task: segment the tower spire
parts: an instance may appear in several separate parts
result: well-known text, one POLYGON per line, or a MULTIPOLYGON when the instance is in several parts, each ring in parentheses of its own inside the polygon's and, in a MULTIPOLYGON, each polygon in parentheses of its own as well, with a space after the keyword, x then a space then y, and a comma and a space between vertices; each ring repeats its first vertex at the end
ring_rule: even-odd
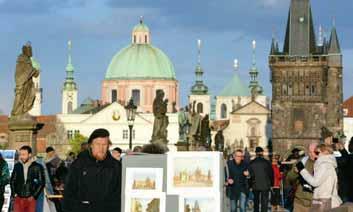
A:
POLYGON ((336 29, 335 22, 335 18, 333 18, 333 27, 332 27, 330 39, 328 49, 328 53, 331 54, 340 54, 341 52, 340 45, 336 29))
POLYGON ((66 79, 64 85, 64 89, 76 89, 76 85, 74 81, 74 67, 72 63, 72 42, 70 39, 67 44, 68 46, 68 62, 66 66, 66 79))
POLYGON ((201 48, 202 42, 199 38, 197 41, 198 55, 197 64, 195 71, 196 78, 196 82, 194 86, 192 86, 191 93, 194 94, 207 94, 208 92, 208 88, 206 85, 205 86, 202 78, 203 74, 203 70, 201 66, 201 48))
POLYGON ((252 66, 249 73, 250 75, 251 81, 250 79, 250 84, 249 86, 250 90, 255 89, 257 89, 259 93, 262 93, 262 87, 259 85, 257 77, 258 77, 258 70, 256 64, 256 42, 254 39, 252 42, 252 66))

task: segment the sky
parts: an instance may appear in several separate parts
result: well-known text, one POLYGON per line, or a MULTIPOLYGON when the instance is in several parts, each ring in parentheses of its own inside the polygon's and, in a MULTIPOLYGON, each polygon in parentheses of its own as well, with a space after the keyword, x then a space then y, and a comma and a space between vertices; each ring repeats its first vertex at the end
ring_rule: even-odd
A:
MULTIPOLYGON (((194 72, 197 61, 197 39, 201 39, 203 43, 201 55, 201 63, 205 73, 204 80, 212 95, 217 95, 233 74, 233 59, 239 59, 239 75, 246 84, 250 78, 248 72, 251 65, 252 39, 257 41, 256 56, 260 82, 264 89, 266 95, 271 96, 271 85, 269 79, 268 57, 272 35, 278 38, 282 47, 290 0, 181 0, 175 1, 157 0, 0 0, 0 111, 9 115, 13 103, 14 93, 14 77, 16 58, 21 53, 21 46, 31 40, 34 57, 41 63, 41 86, 43 90, 42 114, 56 114, 61 112, 61 91, 65 77, 65 68, 67 61, 67 41, 72 40, 73 45, 72 56, 75 69, 75 80, 79 88, 79 103, 87 97, 100 99, 101 84, 111 59, 120 49, 130 44, 130 35, 132 28, 138 23, 140 15, 144 17, 144 21, 151 29, 153 45, 163 50, 173 62, 180 85, 181 105, 185 105, 190 89, 194 82, 194 72)), ((322 25, 328 37, 334 16, 344 58, 344 98, 353 95, 353 87, 349 85, 353 77, 353 14, 353 0, 311 0, 316 30, 322 25)))

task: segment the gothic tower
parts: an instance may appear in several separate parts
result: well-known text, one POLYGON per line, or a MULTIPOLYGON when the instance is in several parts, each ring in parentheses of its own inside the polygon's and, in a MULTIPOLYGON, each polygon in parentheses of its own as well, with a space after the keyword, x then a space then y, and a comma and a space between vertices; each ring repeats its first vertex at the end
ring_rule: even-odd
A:
POLYGON ((62 91, 62 114, 69 114, 73 112, 77 107, 78 95, 78 90, 73 76, 74 72, 74 67, 72 63, 71 52, 72 46, 72 42, 68 40, 68 63, 66 67, 66 77, 62 91))
POLYGON ((271 71, 272 95, 272 117, 273 149, 278 152, 283 152, 294 146, 306 146, 311 142, 320 140, 321 136, 321 128, 325 127, 336 134, 342 133, 343 127, 342 100, 342 56, 336 31, 335 26, 333 27, 329 43, 325 41, 316 43, 310 0, 291 0, 283 51, 279 50, 277 41, 273 37, 269 59, 269 64, 271 71))
POLYGON ((195 70, 196 80, 195 84, 193 85, 191 89, 191 93, 189 96, 189 104, 191 104, 195 101, 195 108, 196 112, 202 115, 210 114, 211 97, 208 93, 208 88, 204 83, 202 77, 204 72, 201 66, 201 40, 198 40, 198 62, 195 70))

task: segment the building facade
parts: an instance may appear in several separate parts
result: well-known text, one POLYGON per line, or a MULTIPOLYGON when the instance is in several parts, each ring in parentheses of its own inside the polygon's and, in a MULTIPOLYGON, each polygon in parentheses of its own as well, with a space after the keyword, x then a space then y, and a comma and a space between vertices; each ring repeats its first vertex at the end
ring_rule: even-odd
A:
POLYGON ((331 35, 329 42, 324 41, 318 45, 316 41, 310 0, 291 0, 283 51, 279 50, 277 41, 273 38, 269 60, 269 64, 271 71, 272 95, 272 121, 273 147, 275 151, 283 152, 297 145, 306 146, 311 142, 320 140, 321 134, 321 128, 325 127, 334 133, 340 133, 343 129, 342 98, 342 57, 335 27, 332 28, 331 35))

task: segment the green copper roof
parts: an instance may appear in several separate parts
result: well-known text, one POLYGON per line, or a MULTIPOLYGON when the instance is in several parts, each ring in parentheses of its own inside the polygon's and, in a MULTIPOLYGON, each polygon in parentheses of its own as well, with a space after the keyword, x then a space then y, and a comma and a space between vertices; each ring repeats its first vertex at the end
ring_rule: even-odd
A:
POLYGON ((35 58, 31 57, 32 66, 37 70, 40 70, 41 69, 40 64, 35 58))
POLYGON ((250 96, 250 91, 248 87, 242 82, 237 73, 234 73, 232 79, 229 81, 221 92, 219 96, 250 96))
POLYGON ((159 49, 155 47, 150 44, 132 44, 127 47, 123 49, 114 56, 107 70, 105 77, 106 80, 113 79, 176 79, 174 68, 173 64, 167 56, 159 49))
POLYGON ((136 25, 133 29, 134 33, 135 31, 144 32, 148 32, 149 30, 150 29, 146 26, 148 25, 145 25, 141 20, 140 23, 136 25))

